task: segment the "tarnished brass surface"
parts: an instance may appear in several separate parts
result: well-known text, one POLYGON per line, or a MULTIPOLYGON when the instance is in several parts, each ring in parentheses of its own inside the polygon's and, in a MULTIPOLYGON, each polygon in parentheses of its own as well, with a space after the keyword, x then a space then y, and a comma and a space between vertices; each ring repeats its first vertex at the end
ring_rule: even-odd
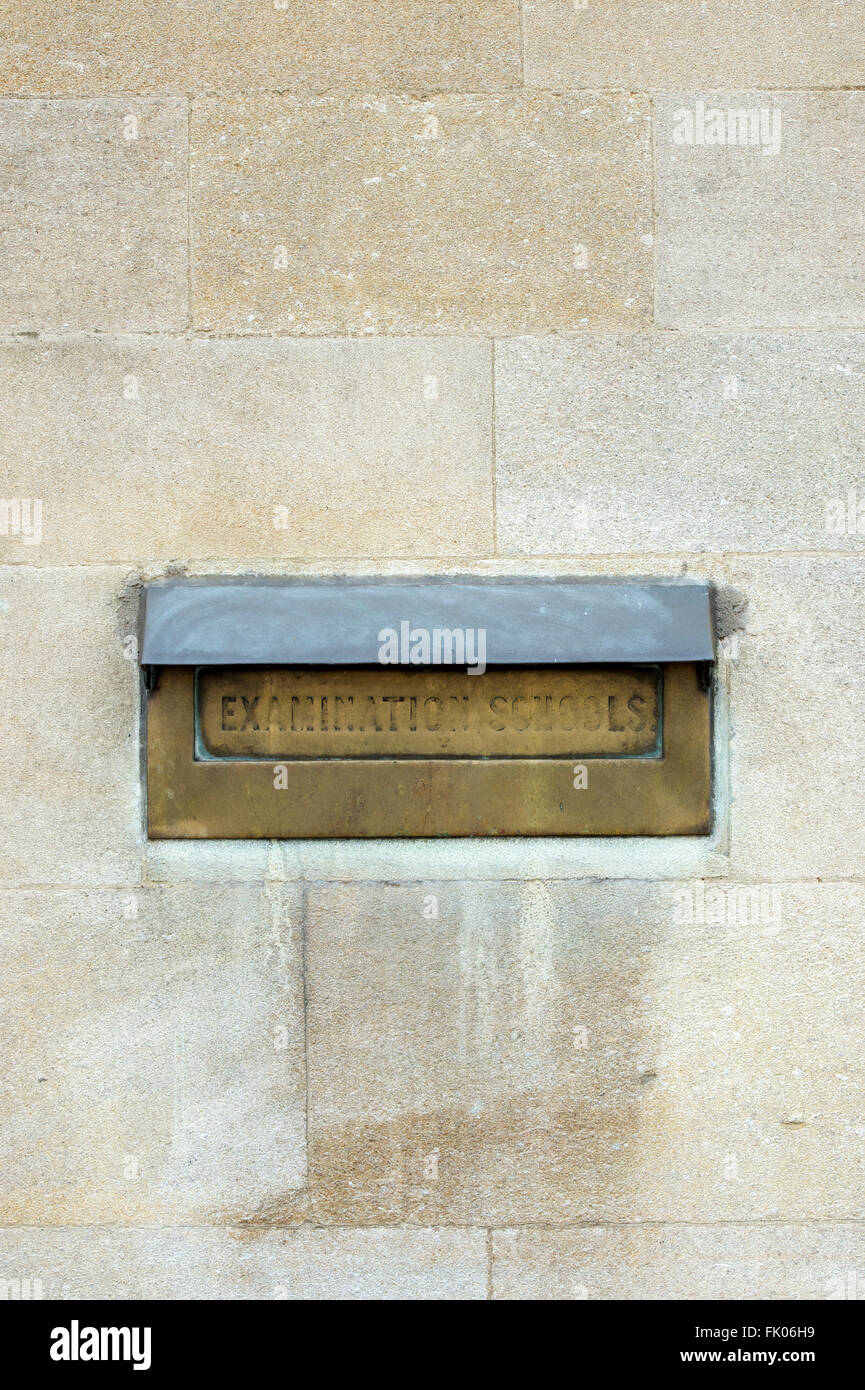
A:
POLYGON ((198 675, 197 703, 202 754, 217 757, 286 759, 448 757, 575 757, 645 755, 654 752, 658 739, 658 670, 651 668, 492 668, 477 676, 456 669, 356 668, 251 668, 205 668, 198 675))
MULTIPOLYGON (((426 756, 272 757, 243 760, 196 756, 195 672, 189 667, 163 668, 147 709, 148 823, 152 838, 303 838, 531 835, 687 835, 708 833, 710 826, 710 701, 695 664, 670 664, 661 668, 660 747, 651 754, 623 756, 569 752, 567 756, 519 755, 514 743, 507 756, 426 756)), ((212 695, 232 693, 214 682, 212 695)), ((406 672, 406 680, 424 679, 422 673, 406 672)), ((622 672, 612 668, 602 673, 605 680, 622 672)), ((525 673, 531 682, 540 673, 525 673)))

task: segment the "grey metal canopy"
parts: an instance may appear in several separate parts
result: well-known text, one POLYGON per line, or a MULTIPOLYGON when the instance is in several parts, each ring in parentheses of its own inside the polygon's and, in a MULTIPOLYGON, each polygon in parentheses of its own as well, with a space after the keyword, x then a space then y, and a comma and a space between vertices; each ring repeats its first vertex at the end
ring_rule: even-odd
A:
POLYGON ((452 579, 397 580, 220 578, 159 580, 146 587, 141 660, 145 665, 378 665, 381 632, 408 622, 413 630, 486 629, 486 663, 500 665, 709 661, 714 659, 709 591, 705 584, 687 581, 452 579))

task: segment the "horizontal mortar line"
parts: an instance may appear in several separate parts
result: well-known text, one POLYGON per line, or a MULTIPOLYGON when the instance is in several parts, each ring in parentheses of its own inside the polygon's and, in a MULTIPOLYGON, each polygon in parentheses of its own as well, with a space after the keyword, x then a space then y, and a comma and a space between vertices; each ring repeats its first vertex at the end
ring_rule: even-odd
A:
POLYGON ((731 327, 707 325, 681 326, 650 322, 638 325, 592 325, 576 328, 520 329, 507 332, 496 329, 437 331, 428 330, 412 331, 400 330, 370 333, 352 333, 329 330, 318 333, 300 333, 277 329, 250 332, 190 329, 128 329, 106 330, 80 328, 67 331, 36 331, 25 329, 0 332, 0 345, 48 345, 81 342, 101 342, 112 344, 127 342, 279 342, 309 343, 386 342, 469 343, 527 341, 531 342, 566 341, 588 338, 658 338, 696 335, 738 340, 787 335, 832 336, 865 334, 865 323, 845 325, 760 325, 731 327))
MULTIPOLYGON (((578 554, 541 554, 528 556, 526 565, 552 565, 556 560, 575 569, 578 577, 592 577, 604 561, 623 561, 643 564, 639 574, 622 573, 611 577, 625 580, 642 578, 653 565, 683 561, 694 567, 694 573, 712 562, 727 563, 733 560, 812 560, 860 562, 865 556, 865 549, 856 552, 827 550, 796 550, 673 552, 582 552, 578 554)), ((493 556, 383 555, 356 553, 335 555, 264 555, 241 561, 225 556, 198 557, 186 563, 183 573, 172 572, 158 577, 199 578, 198 567, 209 564, 233 567, 231 571, 219 570, 226 577, 256 577, 262 565, 297 566, 328 565, 330 574, 343 574, 340 566, 357 563, 387 565, 398 562, 439 566, 437 573, 445 573, 456 566, 494 565, 523 559, 526 552, 501 552, 493 556)), ((159 559, 137 557, 126 560, 99 560, 35 563, 0 560, 0 572, 46 573, 108 569, 159 569, 177 563, 175 555, 159 559)), ((414 571, 379 570, 347 577, 367 578, 413 577, 414 571)), ((501 573, 480 571, 477 577, 523 579, 525 574, 502 569, 501 573)), ((278 570, 268 577, 322 577, 299 569, 283 574, 278 570)), ((567 571, 557 569, 543 578, 563 577, 567 571)), ((686 579, 689 572, 666 577, 686 579)), ((475 577, 475 571, 469 571, 467 577, 475 577)), ((142 582, 152 582, 142 575, 142 582)))
POLYGON ((485 89, 422 87, 381 88, 374 85, 354 86, 235 88, 171 88, 142 92, 131 89, 52 92, 47 90, 0 92, 0 102, 44 101, 49 102, 138 101, 143 102, 220 100, 250 104, 276 97, 301 102, 313 102, 321 100, 398 100, 429 101, 455 99, 475 100, 538 96, 578 99, 593 95, 645 98, 751 94, 755 96, 854 93, 865 91, 865 84, 830 84, 790 85, 742 83, 734 80, 719 86, 715 78, 696 84, 691 77, 681 84, 584 83, 580 85, 521 83, 485 89))
MULTIPOLYGON (((547 330, 537 333, 522 329, 511 331, 486 328, 435 331, 431 328, 415 331, 400 329, 370 332, 359 331, 353 332, 330 329, 320 332, 298 332, 276 328, 257 331, 230 331, 193 329, 190 333, 176 335, 196 341, 290 341, 306 343, 328 341, 340 342, 425 341, 432 343, 457 341, 466 342, 508 341, 527 337, 550 338, 564 338, 595 333, 602 335, 634 336, 651 332, 655 325, 647 323, 642 325, 620 325, 547 330)), ((171 336, 144 332, 137 336, 171 336)), ((11 334, 16 340, 21 335, 11 334)))
POLYGON ((48 1223, 0 1223, 0 1231, 68 1233, 111 1230, 119 1232, 145 1231, 162 1232, 204 1231, 217 1232, 241 1231, 251 1233, 315 1231, 325 1233, 371 1230, 412 1233, 441 1230, 490 1232, 547 1232, 553 1234, 566 1231, 617 1230, 636 1231, 640 1230, 736 1228, 740 1227, 776 1229, 783 1226, 801 1228, 818 1227, 865 1226, 865 1217, 723 1218, 712 1220, 670 1220, 662 1218, 633 1221, 610 1219, 556 1222, 520 1221, 491 1223, 487 1220, 467 1221, 384 1221, 380 1219, 354 1222, 313 1220, 270 1222, 239 1219, 222 1223, 190 1222, 154 1223, 129 1222, 48 1223))
MULTIPOLYGON (((401 888, 433 883, 465 888, 545 882, 599 886, 662 887, 702 881, 714 886, 772 886, 787 887, 840 886, 859 887, 865 884, 865 877, 842 876, 787 879, 771 875, 758 878, 748 874, 712 874, 703 866, 696 866, 693 871, 675 875, 668 871, 662 875, 626 876, 597 869, 582 873, 551 874, 542 870, 518 876, 490 872, 487 876, 451 878, 432 872, 417 876, 411 874, 401 877, 364 877, 357 875, 333 877, 326 874, 302 872, 275 879, 269 877, 264 865, 261 874, 251 876, 148 878, 140 882, 105 884, 0 883, 0 893, 62 893, 75 892, 98 893, 124 892, 151 887, 188 888, 223 888, 233 884, 240 886, 288 886, 302 882, 309 886, 352 885, 372 888, 390 887, 401 888)), ((195 841, 198 844, 261 844, 263 856, 268 840, 195 841)), ((364 846, 386 844, 391 848, 393 841, 383 838, 353 842, 364 846)), ((463 845, 475 846, 486 837, 461 837, 463 845)), ((411 844, 442 844, 440 839, 404 841, 411 844)), ((188 845, 194 842, 184 840, 159 842, 188 845)), ((630 837, 657 841, 660 837, 630 837)), ((297 841, 277 841, 289 845, 301 843, 297 841)), ((316 841, 309 843, 328 844, 334 841, 316 841)), ((589 837, 558 837, 584 840, 589 837)), ((525 840, 551 837, 521 837, 525 840)))
MULTIPOLYGON (((157 1222, 140 1222, 94 1221, 83 1223, 0 1223, 0 1230, 28 1232, 136 1231, 168 1232, 173 1231, 242 1231, 246 1233, 266 1233, 272 1231, 295 1232, 299 1231, 348 1232, 365 1229, 414 1232, 421 1230, 449 1229, 484 1232, 490 1229, 488 1223, 468 1221, 458 1222, 439 1221, 424 1223, 401 1221, 350 1222, 314 1220, 306 1219, 274 1221, 238 1218, 220 1223, 196 1221, 163 1223, 157 1222)), ((291 1195, 300 1199, 307 1195, 306 1189, 294 1189, 291 1195)))
POLYGON ((9 345, 90 341, 113 342, 127 340, 145 341, 246 342, 276 341, 301 343, 394 342, 403 341, 436 343, 445 342, 482 343, 497 340, 506 341, 523 338, 553 339, 574 337, 592 334, 599 336, 644 336, 655 331, 652 324, 638 326, 624 325, 607 327, 603 326, 561 330, 551 329, 538 333, 518 329, 511 333, 489 329, 440 331, 426 330, 415 331, 399 330, 383 332, 341 332, 331 329, 321 332, 300 333, 274 328, 257 332, 186 330, 181 329, 147 330, 130 329, 122 330, 74 329, 67 332, 36 332, 24 329, 0 333, 0 345, 9 345))
POLYGON ((575 338, 582 336, 607 337, 631 337, 662 336, 643 330, 626 329, 621 331, 612 330, 578 330, 574 333, 516 334, 507 337, 486 332, 441 334, 423 333, 400 333, 369 335, 340 334, 300 335, 286 333, 238 334, 232 333, 208 334, 177 332, 122 332, 107 334, 85 330, 66 334, 0 334, 0 346, 47 347, 94 343, 103 343, 112 347, 128 346, 159 345, 245 343, 294 343, 298 345, 324 344, 343 345, 350 343, 382 343, 427 344, 431 347, 444 343, 473 344, 489 344, 493 342, 532 339, 540 341, 575 338))
POLYGON ((749 558, 807 558, 860 559, 865 552, 827 549, 823 550, 769 549, 752 551, 732 549, 654 552, 643 551, 575 552, 548 552, 500 551, 493 556, 494 561, 515 561, 525 559, 527 563, 550 564, 557 560, 573 563, 590 563, 593 559, 623 561, 638 560, 650 565, 657 561, 680 559, 694 565, 701 565, 705 559, 714 560, 749 558))
MULTIPOLYGON (((276 340, 301 343, 406 341, 435 343, 455 340, 467 343, 490 342, 501 336, 487 330, 467 332, 434 332, 342 333, 334 331, 319 333, 298 333, 278 330, 255 333, 171 329, 155 330, 122 329, 118 330, 79 329, 40 332, 23 329, 0 333, 0 345, 22 345, 76 342, 184 342, 191 341, 208 343, 276 340)), ((653 330, 644 326, 639 328, 568 330, 567 336, 597 332, 598 336, 647 334, 653 330)), ((556 330, 538 334, 521 333, 507 336, 547 338, 566 336, 556 330)))
MULTIPOLYGON (((122 102, 221 101, 251 105, 274 98, 305 104, 327 101, 400 101, 495 100, 539 95, 578 100, 590 96, 615 96, 631 98, 647 98, 655 89, 649 87, 637 88, 627 85, 594 85, 585 87, 531 86, 519 83, 512 86, 485 89, 424 87, 381 88, 374 86, 305 88, 301 87, 240 89, 225 88, 171 89, 143 92, 131 90, 56 92, 41 91, 0 93, 0 102, 122 102)), ((673 96, 678 95, 675 88, 658 90, 673 96)), ((755 88, 755 92, 783 90, 778 88, 755 88)), ((706 87, 696 93, 726 90, 706 87)), ((803 87, 803 91, 820 89, 803 87)))
MULTIPOLYGON (((829 1228, 840 1226, 865 1227, 865 1218, 858 1216, 843 1217, 730 1217, 713 1220, 657 1218, 643 1220, 591 1219, 556 1222, 528 1221, 482 1223, 438 1221, 430 1224, 429 1229, 483 1229, 495 1232, 522 1231, 540 1231, 552 1233, 567 1231, 616 1230, 637 1231, 646 1228, 653 1230, 728 1227, 776 1228, 784 1226, 803 1227, 823 1226, 829 1228)), ((316 1225, 316 1229, 326 1230, 337 1229, 396 1229, 413 1230, 426 1229, 422 1223, 405 1220, 400 1225, 384 1222, 380 1220, 359 1222, 355 1225, 316 1225)))
MULTIPOLYGON (((656 322, 651 325, 651 329, 657 333, 706 335, 713 334, 733 337, 781 335, 855 334, 862 331, 863 325, 857 323, 848 325, 811 326, 794 324, 762 325, 751 327, 730 327, 706 325, 669 325, 656 322)), ((560 337, 575 336, 572 332, 543 334, 538 336, 560 337)))
MULTIPOLYGON (((731 83, 719 86, 713 78, 695 85, 691 76, 687 82, 679 85, 669 83, 659 86, 650 83, 635 85, 627 82, 607 84, 585 84, 570 86, 560 83, 545 85, 526 82, 521 90, 528 94, 561 96, 606 95, 627 95, 632 97, 671 98, 694 96, 784 95, 865 91, 865 84, 820 84, 802 85, 731 83)), ((502 95, 512 94, 505 91, 502 95)))
MULTIPOLYGON (((848 551, 836 551, 828 548, 824 550, 751 550, 730 550, 681 552, 657 552, 657 558, 662 558, 667 553, 672 559, 677 555, 682 555, 693 563, 702 562, 702 557, 723 559, 770 558, 842 559, 855 560, 862 558, 859 554, 848 551)), ((627 559, 644 555, 649 562, 655 557, 655 553, 637 552, 601 553, 599 558, 627 559)), ((552 561, 555 555, 536 557, 552 561)))
MULTIPOLYGON (((655 876, 625 877, 618 873, 604 873, 601 869, 581 875, 554 876, 540 871, 520 876, 491 874, 487 877, 451 879, 433 873, 417 878, 335 878, 313 874, 303 879, 310 886, 353 883, 371 887, 392 887, 401 888, 417 884, 439 883, 444 885, 453 884, 463 887, 486 886, 505 884, 521 885, 530 882, 549 882, 599 885, 664 887, 703 880, 713 886, 753 886, 806 887, 832 885, 860 887, 865 879, 847 876, 836 878, 818 877, 790 879, 768 877, 756 878, 746 874, 740 876, 730 873, 714 875, 701 871, 699 866, 692 872, 674 876, 669 873, 655 876)), ((288 878, 276 881, 288 884, 299 880, 288 878)), ((182 883, 206 881, 189 879, 172 881, 182 883)), ((482 837, 463 837, 471 840, 475 846, 482 837)), ((239 880, 213 880, 213 885, 239 880)), ((656 840, 660 837, 642 837, 656 840)), ((153 880, 165 883, 169 880, 153 880)))
MULTIPOLYGON (((669 84, 659 87, 650 85, 634 89, 634 94, 653 98, 664 97, 674 98, 690 96, 725 96, 752 95, 756 97, 767 95, 793 95, 819 93, 865 92, 865 83, 848 85, 818 84, 800 86, 737 84, 718 86, 711 83, 695 86, 690 83, 680 86, 669 84)), ((614 88, 587 88, 573 89, 557 87, 547 88, 532 87, 530 91, 548 91, 552 93, 576 91, 618 91, 624 89, 614 88)))
MULTIPOLYGON (((228 341, 361 342, 406 340, 410 341, 449 342, 455 340, 466 342, 488 341, 505 342, 524 340, 567 340, 593 336, 601 338, 616 337, 631 338, 667 335, 709 335, 739 338, 778 335, 827 335, 858 334, 865 331, 863 323, 813 326, 791 324, 742 326, 704 325, 682 326, 651 322, 640 324, 590 324, 579 327, 504 330, 487 328, 435 331, 431 328, 413 331, 403 329, 373 332, 342 332, 331 329, 320 332, 297 332, 275 328, 258 331, 209 331, 194 329, 187 333, 154 330, 125 335, 156 338, 173 336, 198 341, 228 341)), ((112 335, 83 331, 68 336, 110 337, 112 335)), ((9 338, 18 342, 24 335, 12 333, 9 338)))
MULTIPOLYGON (((557 83, 547 85, 526 83, 520 88, 499 90, 490 93, 444 92, 433 94, 429 99, 445 98, 452 96, 481 97, 485 95, 508 96, 516 95, 584 98, 592 96, 614 96, 655 100, 662 98, 676 99, 690 97, 721 97, 789 95, 856 93, 865 91, 865 84, 817 84, 796 86, 771 84, 761 85, 734 83, 719 86, 712 80, 694 85, 690 77, 688 82, 681 85, 670 83, 660 86, 649 84, 634 85, 627 83, 568 85, 557 83)), ((389 96, 393 93, 362 93, 366 95, 389 96)), ((272 93, 276 95, 292 94, 287 91, 272 93)))
POLYGON ((154 103, 173 101, 192 101, 194 94, 185 91, 165 89, 157 92, 137 92, 128 90, 57 92, 42 91, 26 92, 5 92, 0 89, 0 103, 32 102, 37 101, 49 103, 104 102, 115 102, 119 103, 132 101, 154 103))
MULTIPOLYGON (((785 334, 853 334, 865 332, 865 319, 862 323, 814 326, 761 324, 750 326, 697 325, 693 326, 668 325, 653 321, 637 324, 590 324, 579 327, 552 327, 540 330, 524 329, 505 330, 501 329, 405 330, 367 332, 341 332, 333 330, 300 333, 277 328, 259 331, 209 331, 193 328, 187 336, 199 341, 226 339, 240 341, 265 339, 269 338, 301 342, 331 340, 342 342, 349 341, 409 340, 450 341, 455 339, 468 342, 490 339, 497 342, 524 339, 550 340, 589 337, 641 337, 682 334, 700 334, 735 337, 780 335, 785 334)), ((155 331, 140 336, 167 336, 155 331)))
POLYGON ((763 1227, 794 1226, 799 1227, 822 1226, 865 1226, 865 1216, 835 1217, 768 1217, 731 1217, 712 1219, 690 1219, 654 1218, 637 1221, 605 1219, 557 1223, 553 1222, 519 1222, 514 1225, 493 1224, 489 1229, 498 1231, 515 1230, 542 1230, 552 1232, 573 1229, 585 1230, 600 1229, 619 1229, 638 1230, 642 1228, 658 1229, 671 1228, 692 1228, 710 1229, 714 1227, 763 1227))
POLYGON ((454 1223, 438 1222, 419 1225, 412 1223, 368 1223, 350 1224, 301 1221, 295 1222, 265 1222, 237 1220, 220 1224, 188 1222, 167 1224, 99 1222, 80 1224, 30 1224, 26 1223, 0 1224, 0 1231, 15 1231, 25 1233, 66 1233, 97 1231, 135 1232, 139 1231, 168 1232, 202 1231, 215 1232, 238 1232, 264 1234, 272 1232, 318 1232, 327 1233, 350 1232, 367 1229, 395 1232, 409 1232, 445 1230, 470 1231, 481 1234, 491 1229, 483 1223, 454 1223))
MULTIPOLYGON (((30 885, 0 881, 0 892, 6 893, 29 892, 49 893, 78 892, 96 893, 121 892, 126 893, 152 885, 142 878, 141 880, 121 883, 101 884, 79 884, 35 883, 30 885)), ((174 880, 172 885, 188 882, 203 882, 203 880, 174 880)), ((211 880, 212 884, 231 882, 240 880, 211 880)), ((136 919, 129 919, 132 923, 136 919)))

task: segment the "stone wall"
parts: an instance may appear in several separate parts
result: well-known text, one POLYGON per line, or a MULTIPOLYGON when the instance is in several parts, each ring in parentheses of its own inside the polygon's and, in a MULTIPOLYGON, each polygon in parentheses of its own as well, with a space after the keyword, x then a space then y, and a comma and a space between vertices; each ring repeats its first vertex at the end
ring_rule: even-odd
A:
POLYGON ((853 0, 376 0, 4 0, 0 7, 0 495, 0 940, 5 1077, 0 1092, 0 1292, 8 1296, 531 1298, 865 1297, 862 818, 865 477, 862 452, 865 282, 865 7, 853 0), (144 834, 135 627, 141 581, 168 574, 691 574, 717 585, 721 636, 716 715, 717 808, 713 835, 701 840, 148 843, 144 834))

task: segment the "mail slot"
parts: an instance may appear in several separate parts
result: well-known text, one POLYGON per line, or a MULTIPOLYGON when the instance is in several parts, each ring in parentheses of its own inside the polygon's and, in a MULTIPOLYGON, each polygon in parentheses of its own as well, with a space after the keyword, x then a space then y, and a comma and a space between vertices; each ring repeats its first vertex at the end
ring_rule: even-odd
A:
POLYGON ((147 695, 146 721, 148 826, 152 838, 289 838, 425 836, 707 834, 710 827, 711 617, 706 586, 678 583, 475 581, 348 582, 173 580, 147 587, 141 649, 147 695))
POLYGON ((200 758, 320 759, 369 758, 643 756, 657 748, 659 671, 645 668, 565 669, 492 668, 476 679, 460 671, 392 671, 354 669, 249 667, 200 669, 195 675, 200 758))

